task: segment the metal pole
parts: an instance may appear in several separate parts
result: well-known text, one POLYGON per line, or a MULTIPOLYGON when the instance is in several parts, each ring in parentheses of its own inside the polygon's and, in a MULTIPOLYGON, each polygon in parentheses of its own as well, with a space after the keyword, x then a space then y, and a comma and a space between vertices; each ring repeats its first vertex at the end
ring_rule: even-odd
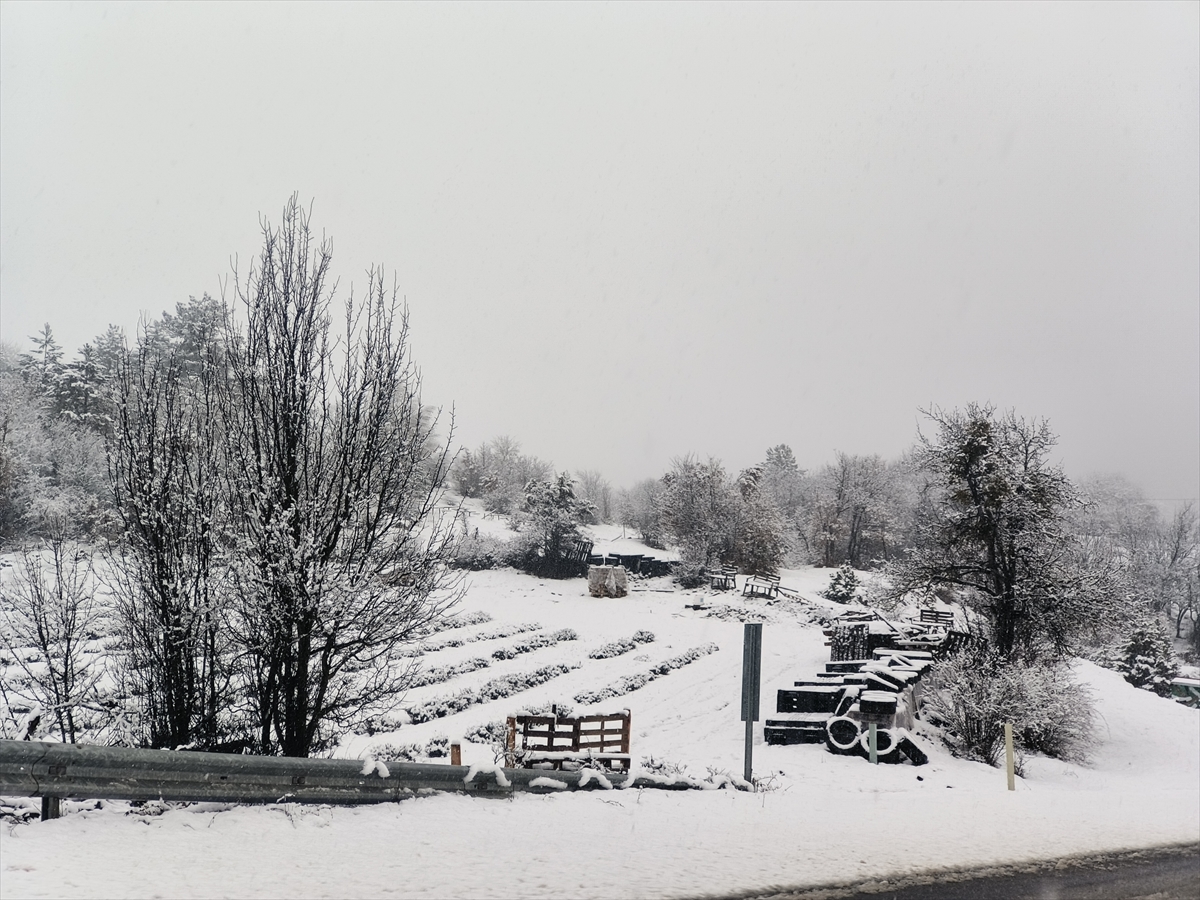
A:
POLYGON ((869 752, 869 760, 871 764, 878 764, 877 726, 875 722, 869 724, 868 738, 869 752))
POLYGON ((752 767, 753 723, 759 718, 759 701, 761 689, 761 657, 762 623, 744 623, 744 643, 741 718, 746 724, 745 737, 744 780, 752 783, 752 767))

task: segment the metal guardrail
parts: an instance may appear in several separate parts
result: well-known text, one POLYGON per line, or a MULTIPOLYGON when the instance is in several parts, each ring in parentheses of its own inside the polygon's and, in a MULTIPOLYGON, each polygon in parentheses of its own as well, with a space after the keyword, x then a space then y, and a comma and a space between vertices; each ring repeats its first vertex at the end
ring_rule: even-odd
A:
POLYGON ((581 789, 643 787, 686 789, 698 786, 691 781, 621 773, 553 771, 386 761, 272 757, 182 751, 146 750, 39 742, 0 741, 0 795, 43 798, 43 817, 55 817, 58 804, 46 800, 79 799, 194 801, 257 803, 282 802, 342 804, 393 802, 423 793, 443 791, 502 797, 516 791, 549 793, 581 789))

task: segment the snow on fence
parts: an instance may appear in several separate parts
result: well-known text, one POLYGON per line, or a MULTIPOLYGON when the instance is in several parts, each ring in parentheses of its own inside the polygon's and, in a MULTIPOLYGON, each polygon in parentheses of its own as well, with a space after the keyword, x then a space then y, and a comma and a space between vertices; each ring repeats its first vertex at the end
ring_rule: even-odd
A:
POLYGON ((558 771, 548 780, 544 771, 506 768, 494 765, 467 766, 386 761, 272 757, 180 751, 146 750, 37 742, 0 741, 0 795, 43 798, 43 818, 57 817, 61 799, 199 801, 244 803, 283 802, 331 804, 362 804, 399 801, 423 792, 438 791, 488 795, 507 794, 517 791, 550 792, 579 789, 640 788, 690 789, 706 785, 642 773, 608 772, 599 780, 594 771, 558 771))

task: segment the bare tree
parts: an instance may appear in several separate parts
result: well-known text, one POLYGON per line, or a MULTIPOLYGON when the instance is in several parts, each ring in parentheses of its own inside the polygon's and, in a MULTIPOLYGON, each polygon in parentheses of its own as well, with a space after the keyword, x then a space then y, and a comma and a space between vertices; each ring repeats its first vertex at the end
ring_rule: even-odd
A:
POLYGON ((5 687, 5 698, 12 712, 9 691, 29 703, 41 705, 44 713, 51 713, 63 743, 75 743, 80 728, 79 713, 91 704, 101 671, 87 643, 100 632, 103 610, 96 598, 96 583, 90 553, 60 536, 49 539, 42 548, 22 550, 16 571, 0 590, 0 639, 24 676, 23 684, 11 684, 5 687))
POLYGON ((457 535, 453 512, 436 508, 450 463, 449 440, 437 441, 437 416, 421 407, 419 375, 409 356, 407 312, 378 269, 371 270, 364 300, 348 299, 340 337, 331 325, 330 243, 314 241, 307 214, 292 197, 278 229, 264 222, 262 253, 236 292, 246 331, 229 331, 231 383, 224 407, 230 457, 228 491, 236 534, 237 638, 244 651, 242 671, 259 749, 302 757, 334 740, 333 729, 371 711, 391 706, 409 681, 409 662, 400 651, 457 599, 450 565, 457 535))
POLYGON ((664 528, 660 513, 660 500, 665 487, 662 480, 653 478, 642 480, 629 489, 624 489, 619 492, 617 505, 619 524, 636 531, 640 539, 650 547, 662 549, 666 546, 664 528))
POLYGON ((587 470, 575 473, 581 499, 591 503, 595 509, 594 518, 597 522, 606 523, 613 521, 613 491, 610 482, 599 472, 595 470, 587 470))
POLYGON ((141 718, 150 747, 218 744, 228 729, 229 683, 220 582, 220 535, 226 507, 221 498, 222 439, 218 401, 224 370, 222 346, 213 339, 185 354, 155 336, 156 329, 147 326, 140 335, 138 350, 118 365, 115 413, 109 447, 109 471, 114 501, 124 529, 110 556, 114 596, 128 656, 122 674, 143 706, 141 718))

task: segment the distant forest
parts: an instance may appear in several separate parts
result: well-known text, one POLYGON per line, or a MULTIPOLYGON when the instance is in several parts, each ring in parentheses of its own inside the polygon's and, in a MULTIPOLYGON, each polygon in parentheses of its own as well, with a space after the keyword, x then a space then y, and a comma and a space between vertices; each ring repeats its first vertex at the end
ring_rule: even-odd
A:
MULTIPOLYGON (((559 471, 553 463, 525 452, 517 439, 503 435, 472 448, 457 448, 442 485, 500 515, 520 517, 529 485, 565 479, 577 504, 578 524, 617 524, 652 547, 676 547, 697 568, 718 562, 733 563, 750 572, 804 564, 872 570, 903 558, 920 544, 921 507, 929 502, 928 475, 918 463, 918 447, 897 459, 837 452, 831 462, 811 469, 801 468, 787 443, 768 448, 760 462, 739 472, 728 471, 719 459, 680 456, 662 476, 617 488, 598 470, 559 471)), ((113 325, 68 358, 48 323, 24 350, 6 344, 0 347, 0 547, 13 550, 53 534, 91 543, 114 539, 123 527, 115 505, 110 456, 127 380, 138 359, 170 357, 184 374, 225 350, 227 308, 207 295, 177 305, 176 311, 144 325, 132 348, 122 330, 113 325)), ((1166 517, 1135 485, 1117 474, 1078 481, 1065 514, 1069 529, 1091 556, 1120 574, 1120 586, 1163 621, 1173 636, 1200 650, 1200 587, 1200 533, 1195 506, 1188 502, 1166 517)))

